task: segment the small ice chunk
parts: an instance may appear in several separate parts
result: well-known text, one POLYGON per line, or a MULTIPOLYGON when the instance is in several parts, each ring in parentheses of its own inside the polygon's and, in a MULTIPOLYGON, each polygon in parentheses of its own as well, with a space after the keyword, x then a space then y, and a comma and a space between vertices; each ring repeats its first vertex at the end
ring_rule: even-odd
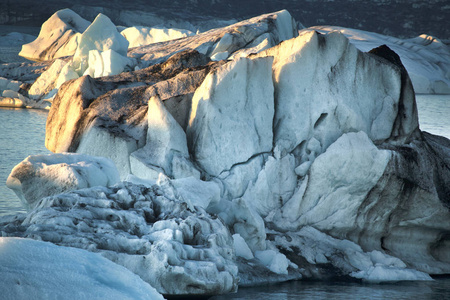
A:
POLYGON ((235 234, 232 236, 234 241, 234 245, 236 256, 238 256, 246 259, 249 260, 254 258, 253 254, 251 250, 248 246, 247 244, 240 234, 235 234))
POLYGON ((286 257, 286 256, 274 250, 265 250, 263 251, 256 251, 255 253, 255 257, 264 265, 273 272, 279 274, 288 274, 288 273, 287 269, 289 265, 289 261, 286 257))

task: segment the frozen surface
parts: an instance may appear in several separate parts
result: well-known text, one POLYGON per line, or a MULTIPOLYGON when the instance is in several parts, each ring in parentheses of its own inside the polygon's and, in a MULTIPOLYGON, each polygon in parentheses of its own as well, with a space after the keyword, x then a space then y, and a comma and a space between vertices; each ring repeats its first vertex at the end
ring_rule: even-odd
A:
POLYGON ((15 192, 25 207, 30 210, 34 209, 42 198, 48 196, 77 189, 95 186, 108 186, 113 185, 119 181, 119 174, 114 164, 108 159, 101 157, 93 157, 86 155, 65 153, 29 156, 12 170, 7 180, 7 186, 15 192))
POLYGON ((33 299, 45 300, 56 299, 145 299, 165 299, 153 287, 125 268, 109 261, 100 255, 79 249, 57 246, 51 243, 19 238, 0 237, 0 266, 2 298, 6 300, 21 299, 27 299, 32 295, 33 299))
POLYGON ((86 30, 90 23, 68 8, 58 11, 49 18, 42 26, 41 30, 37 39, 30 43, 23 45, 19 55, 32 60, 49 60, 66 56, 70 56, 74 54, 79 42, 81 34, 86 30))
POLYGON ((423 34, 415 38, 409 39, 400 39, 393 37, 365 31, 335 26, 317 26, 311 28, 320 32, 328 33, 334 31, 342 32, 356 47, 362 51, 368 51, 381 45, 385 44, 397 53, 400 57, 411 78, 416 93, 439 94, 450 94, 450 54, 450 47, 435 37, 423 34))

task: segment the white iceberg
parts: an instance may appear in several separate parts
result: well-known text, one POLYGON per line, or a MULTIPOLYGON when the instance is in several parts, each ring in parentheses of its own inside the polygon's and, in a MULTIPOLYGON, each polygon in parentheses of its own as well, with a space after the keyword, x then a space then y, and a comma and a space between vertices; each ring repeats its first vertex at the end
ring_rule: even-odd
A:
POLYGON ((80 41, 81 34, 87 29, 90 23, 68 8, 58 11, 49 18, 42 26, 41 30, 37 39, 30 43, 23 45, 19 55, 32 60, 48 60, 73 55, 80 41))
POLYGON ((173 295, 208 295, 232 292, 237 289, 238 277, 238 270, 234 262, 233 240, 228 230, 219 218, 210 216, 202 209, 198 207, 190 209, 177 195, 177 191, 167 178, 162 177, 157 185, 147 186, 122 183, 113 187, 96 187, 44 198, 38 207, 25 217, 0 221, 0 232, 4 237, 23 229, 20 236, 49 241, 59 245, 75 247, 99 253, 112 261, 129 269, 155 288, 159 293, 173 295))

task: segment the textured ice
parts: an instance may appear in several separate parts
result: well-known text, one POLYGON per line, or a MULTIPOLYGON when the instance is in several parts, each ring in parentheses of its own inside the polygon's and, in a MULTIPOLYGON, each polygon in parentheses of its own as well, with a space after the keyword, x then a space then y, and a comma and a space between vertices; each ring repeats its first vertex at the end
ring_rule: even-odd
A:
POLYGON ((231 292, 237 289, 237 268, 234 262, 233 240, 228 230, 219 218, 210 216, 200 207, 191 208, 177 196, 176 188, 166 178, 162 178, 157 185, 149 187, 124 182, 112 188, 101 187, 91 188, 44 198, 38 207, 24 218, 0 222, 0 232, 6 237, 12 232, 19 230, 22 237, 31 237, 60 245, 80 248, 99 253, 116 263, 129 269, 163 294, 217 294, 231 292))
POLYGON ((41 30, 37 39, 30 43, 23 45, 19 55, 32 60, 48 60, 73 55, 79 43, 81 34, 87 29, 90 23, 68 8, 56 12, 43 24, 41 30))
POLYGON ((188 30, 172 28, 157 28, 138 26, 126 28, 120 32, 129 42, 129 48, 148 45, 153 43, 157 43, 185 37, 194 35, 194 33, 188 30))
POLYGON ((33 299, 106 299, 165 299, 155 289, 127 269, 112 262, 97 254, 80 249, 59 246, 49 243, 28 239, 0 237, 0 273, 2 278, 0 285, 2 292, 2 299, 28 299, 31 295, 33 299))
MULTIPOLYGON (((61 81, 66 79, 66 76, 69 71, 67 69, 67 62, 60 59, 56 59, 50 67, 44 72, 40 75, 30 88, 28 92, 30 98, 36 100, 42 99, 42 98, 53 90, 60 87, 56 85, 61 83, 61 81)), ((68 75, 68 78, 72 79, 73 76, 68 75)))
POLYGON ((397 53, 400 57, 412 81, 416 93, 423 93, 450 94, 450 64, 450 51, 449 47, 437 38, 424 34, 412 39, 401 39, 376 33, 369 32, 360 30, 335 26, 317 26, 311 28, 325 33, 335 31, 342 32, 356 47, 362 51, 368 51, 381 45, 385 44, 397 53))
POLYGON ((35 208, 39 203, 42 198, 48 196, 77 189, 95 186, 108 186, 116 184, 119 180, 119 175, 115 166, 110 160, 102 157, 94 157, 78 154, 64 153, 66 154, 60 154, 40 155, 30 156, 14 167, 6 182, 7 186, 15 192, 25 207, 30 210, 35 208))

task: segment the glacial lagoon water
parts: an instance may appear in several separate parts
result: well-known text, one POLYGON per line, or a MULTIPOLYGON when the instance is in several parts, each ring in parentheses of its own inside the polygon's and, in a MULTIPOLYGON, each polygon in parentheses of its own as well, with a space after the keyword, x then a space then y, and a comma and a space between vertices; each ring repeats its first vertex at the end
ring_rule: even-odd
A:
MULTIPOLYGON (((445 277, 429 282, 403 282, 392 284, 365 284, 350 282, 297 281, 251 288, 240 288, 238 293, 214 297, 210 300, 245 299, 257 300, 288 299, 419 299, 450 299, 450 277, 445 277)), ((12 168, 29 155, 51 153, 44 147, 45 133, 45 124, 48 112, 40 110, 18 109, 0 109, 0 216, 24 211, 19 201, 14 193, 6 187, 5 182, 12 168)), ((418 95, 417 99, 421 129, 428 132, 445 136, 450 139, 450 95, 418 95)))

